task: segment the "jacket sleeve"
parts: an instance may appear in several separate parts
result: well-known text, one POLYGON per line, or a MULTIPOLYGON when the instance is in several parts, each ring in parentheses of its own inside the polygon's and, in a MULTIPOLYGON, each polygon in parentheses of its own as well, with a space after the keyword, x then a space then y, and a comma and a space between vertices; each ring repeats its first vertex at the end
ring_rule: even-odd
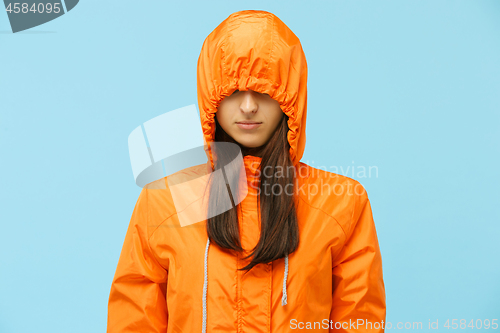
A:
POLYGON ((108 304, 107 333, 153 333, 166 332, 168 315, 167 311, 166 296, 167 278, 168 272, 160 264, 151 249, 148 237, 148 190, 143 188, 135 205, 125 238, 111 287, 108 304))
POLYGON ((337 257, 333 259, 333 299, 330 320, 330 331, 350 333, 371 332, 381 333, 385 331, 386 308, 385 289, 382 271, 382 260, 370 203, 365 189, 358 183, 354 195, 354 207, 350 226, 344 230, 346 234, 346 240, 343 248, 337 257))

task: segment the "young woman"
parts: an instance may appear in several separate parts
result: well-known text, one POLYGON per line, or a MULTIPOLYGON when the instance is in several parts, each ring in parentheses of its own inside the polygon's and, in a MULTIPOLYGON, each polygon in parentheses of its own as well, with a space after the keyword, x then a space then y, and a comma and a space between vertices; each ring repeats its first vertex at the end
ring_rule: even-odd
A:
MULTIPOLYGON (((354 179, 308 166, 300 161, 304 151, 307 101, 307 64, 299 39, 277 16, 265 11, 246 10, 229 15, 204 41, 198 63, 198 99, 203 135, 207 143, 230 142, 241 148, 248 193, 240 200, 234 200, 235 189, 220 182, 210 182, 207 218, 202 222, 181 226, 179 217, 183 209, 175 207, 169 185, 169 176, 145 187, 139 197, 132 216, 111 288, 108 307, 108 333, 141 332, 234 332, 249 333, 306 331, 383 332, 386 309, 381 255, 368 196, 361 184, 354 179), (218 210, 229 198, 233 198, 231 208, 218 210)), ((223 150, 209 150, 207 164, 189 168, 176 175, 204 175, 208 171, 228 170, 223 150)), ((192 204, 200 198, 192 194, 192 204)))

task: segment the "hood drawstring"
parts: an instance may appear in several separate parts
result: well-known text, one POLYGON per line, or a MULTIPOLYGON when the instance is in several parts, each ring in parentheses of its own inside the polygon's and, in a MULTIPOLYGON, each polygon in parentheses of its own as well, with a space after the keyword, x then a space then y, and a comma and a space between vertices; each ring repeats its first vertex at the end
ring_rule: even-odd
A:
MULTIPOLYGON (((210 239, 208 238, 205 251, 204 264, 204 274, 203 297, 203 316, 202 329, 202 333, 206 333, 207 313, 207 298, 208 276, 208 268, 207 270, 208 262, 208 252, 210 241, 210 239)), ((288 254, 286 254, 285 259, 285 263, 283 283, 283 287, 282 306, 287 305, 287 286, 288 264, 288 254)))
POLYGON ((286 254, 285 259, 285 266, 283 282, 283 291, 282 302, 282 306, 286 305, 287 303, 287 291, 286 286, 288 271, 288 254, 286 254))
POLYGON ((208 278, 207 280, 208 275, 207 268, 208 256, 208 252, 210 241, 210 239, 208 238, 205 251, 204 266, 204 276, 203 297, 203 316, 202 329, 202 333, 206 333, 207 312, 207 305, 206 307, 207 299, 207 292, 208 278))

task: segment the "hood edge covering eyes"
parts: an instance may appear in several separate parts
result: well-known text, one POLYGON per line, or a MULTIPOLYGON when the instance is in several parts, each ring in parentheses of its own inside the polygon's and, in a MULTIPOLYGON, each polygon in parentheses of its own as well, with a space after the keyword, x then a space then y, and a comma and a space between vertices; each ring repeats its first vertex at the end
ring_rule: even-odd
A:
POLYGON ((244 91, 249 90, 265 93, 278 102, 283 112, 289 117, 287 138, 290 145, 290 155, 293 165, 297 165, 302 157, 305 147, 305 133, 307 109, 307 62, 300 41, 290 29, 275 15, 266 11, 246 10, 232 14, 208 35, 203 44, 197 66, 197 92, 201 123, 207 156, 214 171, 213 159, 208 143, 213 142, 215 134, 215 114, 220 103, 225 96, 229 96, 236 90, 244 91))

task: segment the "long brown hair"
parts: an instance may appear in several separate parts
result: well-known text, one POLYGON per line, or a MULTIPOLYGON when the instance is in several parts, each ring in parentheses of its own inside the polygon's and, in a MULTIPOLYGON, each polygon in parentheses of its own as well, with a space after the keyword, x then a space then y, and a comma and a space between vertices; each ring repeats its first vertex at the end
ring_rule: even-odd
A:
MULTIPOLYGON (((244 260, 254 256, 248 265, 240 269, 248 271, 258 264, 271 262, 295 251, 299 242, 299 233, 295 203, 292 195, 295 191, 295 170, 289 154, 289 143, 287 139, 287 134, 289 129, 287 124, 288 116, 284 115, 274 134, 264 146, 255 148, 247 148, 239 144, 223 130, 214 116, 216 124, 215 142, 229 142, 237 144, 241 149, 243 155, 252 155, 261 157, 261 162, 259 168, 260 180, 259 185, 260 189, 259 196, 260 201, 261 227, 260 239, 255 248, 244 260), (273 194, 273 184, 281 188, 280 195, 273 194), (277 177, 277 169, 286 170, 277 177), (290 168, 294 172, 289 172, 290 168), (262 170, 266 170, 265 174, 262 170)), ((233 196, 226 179, 225 187, 221 182, 210 182, 208 213, 211 217, 207 219, 207 233, 210 240, 222 248, 239 252, 244 252, 240 241, 238 217, 238 207, 234 205, 233 196), (218 198, 227 197, 228 191, 232 201, 232 208, 220 214, 214 216, 213 212, 216 212, 218 198)), ((235 157, 222 150, 217 150, 217 158, 214 162, 214 169, 224 171, 224 167, 235 157)))

